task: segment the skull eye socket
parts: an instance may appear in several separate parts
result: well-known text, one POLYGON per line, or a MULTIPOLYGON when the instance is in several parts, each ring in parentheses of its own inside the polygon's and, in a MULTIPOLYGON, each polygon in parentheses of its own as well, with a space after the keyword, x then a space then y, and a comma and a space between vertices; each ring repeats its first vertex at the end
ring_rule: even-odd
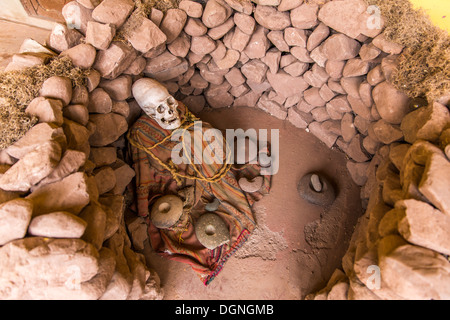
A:
POLYGON ((173 105, 175 103, 175 99, 173 97, 169 97, 167 101, 169 103, 167 104, 173 105))
POLYGON ((159 105, 157 108, 157 112, 159 113, 163 113, 165 108, 164 107, 163 105, 159 105))

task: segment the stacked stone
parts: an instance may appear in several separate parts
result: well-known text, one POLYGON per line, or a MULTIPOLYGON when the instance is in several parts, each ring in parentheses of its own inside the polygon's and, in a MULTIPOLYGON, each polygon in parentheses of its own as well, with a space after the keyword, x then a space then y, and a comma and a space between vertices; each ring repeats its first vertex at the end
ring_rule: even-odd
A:
POLYGON ((450 227, 450 116, 447 99, 447 106, 439 102, 435 102, 407 114, 401 122, 400 129, 405 141, 392 143, 381 148, 370 165, 374 167, 374 175, 370 185, 371 190, 367 212, 359 220, 348 251, 341 262, 345 275, 341 270, 336 271, 326 288, 308 298, 321 299, 441 299, 445 300, 450 298, 450 237, 448 231, 450 227))
MULTIPOLYGON (((357 184, 364 185, 367 179, 368 162, 381 146, 402 139, 398 123, 408 110, 409 99, 390 85, 389 81, 402 47, 385 40, 382 31, 383 21, 371 28, 367 5, 363 0, 316 1, 288 0, 259 1, 211 0, 203 4, 188 0, 181 1, 178 9, 169 9, 165 15, 155 8, 148 17, 132 13, 134 8, 131 0, 107 0, 96 6, 74 1, 66 5, 63 11, 68 22, 76 22, 80 32, 59 26, 51 33, 50 44, 61 51, 82 41, 99 50, 93 65, 110 87, 127 87, 141 74, 159 80, 196 114, 205 107, 218 108, 233 106, 256 107, 311 132, 329 147, 337 146, 349 156, 348 168, 357 184), (123 41, 115 41, 115 34, 120 34, 123 41)), ((91 105, 90 112, 110 112, 112 108, 126 110, 125 104, 110 103, 106 106, 91 105)), ((105 96, 103 85, 94 94, 99 101, 105 96)), ((107 90, 113 100, 127 99, 126 95, 114 96, 107 90)), ((98 122, 106 116, 97 116, 93 119, 98 122)))
POLYGON ((132 0, 78 0, 67 3, 62 11, 68 25, 56 25, 48 39, 48 49, 28 39, 6 70, 15 70, 46 62, 55 53, 70 57, 75 65, 91 71, 86 87, 72 87, 69 79, 54 76, 45 82, 39 96, 29 104, 27 112, 37 116, 40 122, 19 141, 0 153, 1 172, 0 183, 0 256, 0 268, 7 276, 1 278, 0 291, 3 298, 76 298, 131 299, 160 297, 156 276, 145 268, 143 257, 130 249, 142 249, 146 234, 145 223, 137 217, 124 224, 124 189, 135 173, 123 160, 124 134, 141 112, 131 95, 132 83, 144 75, 159 80, 196 114, 206 107, 217 108, 233 106, 254 107, 309 131, 331 148, 336 146, 348 155, 348 169, 354 181, 362 187, 361 198, 368 203, 366 215, 360 221, 351 246, 343 262, 344 272, 337 270, 324 290, 315 298, 448 298, 448 288, 435 279, 448 279, 449 270, 441 254, 448 254, 448 239, 442 230, 448 229, 449 197, 448 157, 450 152, 447 101, 441 101, 412 112, 410 99, 390 84, 402 47, 386 40, 382 32, 383 21, 369 15, 365 0, 210 0, 205 3, 184 0, 164 14, 153 7, 148 17, 137 11, 132 0), (369 290, 367 265, 380 266, 382 273, 381 289, 369 290), (76 276, 77 291, 68 291, 67 272, 76 276), (432 272, 425 274, 424 261, 429 261, 432 272), (13 266, 19 263, 25 266, 19 273, 13 266), (406 292, 407 284, 420 289, 406 292), (60 259, 74 263, 48 263, 60 259), (130 241, 126 231, 134 235, 130 241))
POLYGON ((108 41, 103 37, 90 40, 90 29, 102 23, 91 20, 91 10, 82 6, 87 1, 70 2, 65 8, 66 13, 72 5, 80 9, 83 26, 79 31, 58 24, 50 34, 48 46, 54 51, 27 39, 16 57, 9 66, 7 70, 17 70, 33 65, 45 63, 45 59, 38 60, 34 57, 47 57, 56 53, 70 57, 75 66, 85 69, 96 67, 90 72, 86 86, 72 86, 72 81, 66 77, 54 76, 44 82, 37 98, 31 101, 25 112, 38 118, 39 122, 18 141, 1 152, 0 199, 0 299, 162 299, 157 275, 147 269, 144 255, 135 252, 124 223, 125 201, 125 189, 135 175, 134 170, 127 165, 121 152, 124 145, 124 136, 133 117, 127 100, 131 95, 132 76, 118 70, 130 69, 130 48, 122 44, 109 44, 104 50, 96 48, 97 40, 108 41), (107 67, 103 62, 106 55, 110 59, 107 67))

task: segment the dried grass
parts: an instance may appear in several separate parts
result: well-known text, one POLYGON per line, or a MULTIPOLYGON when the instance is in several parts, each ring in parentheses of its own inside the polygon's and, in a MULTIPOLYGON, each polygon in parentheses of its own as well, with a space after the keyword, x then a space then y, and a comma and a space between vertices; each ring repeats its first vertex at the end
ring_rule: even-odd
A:
POLYGON ((407 0, 366 0, 371 5, 375 5, 379 7, 386 22, 386 25, 384 33, 387 39, 396 43, 403 45, 405 49, 401 55, 398 67, 393 76, 393 83, 397 88, 402 90, 409 96, 413 98, 422 97, 432 101, 450 92, 450 38, 448 33, 433 24, 426 13, 422 10, 414 9, 411 3, 407 0))
POLYGON ((18 140, 37 122, 36 118, 28 115, 24 112, 29 103, 36 97, 39 96, 39 91, 44 81, 53 76, 63 76, 71 79, 73 86, 85 85, 86 76, 89 74, 89 70, 83 70, 73 66, 72 62, 69 57, 53 58, 47 65, 40 65, 29 68, 23 70, 0 73, 0 150, 4 149, 18 140))

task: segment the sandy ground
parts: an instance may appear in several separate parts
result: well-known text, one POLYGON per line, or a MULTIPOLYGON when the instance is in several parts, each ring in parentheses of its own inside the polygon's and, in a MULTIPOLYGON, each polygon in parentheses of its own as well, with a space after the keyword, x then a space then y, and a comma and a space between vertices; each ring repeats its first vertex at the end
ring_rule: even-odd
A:
POLYGON ((280 170, 273 178, 271 193, 253 206, 258 226, 246 244, 230 258, 219 275, 207 287, 203 284, 189 266, 179 262, 171 261, 157 256, 148 245, 144 251, 149 266, 159 274, 165 293, 165 299, 215 299, 219 300, 234 299, 302 299, 307 294, 324 286, 334 270, 340 266, 341 259, 346 250, 357 219, 362 213, 358 187, 352 181, 346 169, 346 158, 339 150, 330 150, 313 135, 295 127, 286 121, 279 120, 259 110, 251 108, 231 108, 203 112, 199 115, 202 120, 209 122, 219 129, 280 129, 280 170), (339 192, 334 204, 327 208, 309 204, 298 195, 296 187, 302 176, 311 171, 322 172, 332 179, 339 192))

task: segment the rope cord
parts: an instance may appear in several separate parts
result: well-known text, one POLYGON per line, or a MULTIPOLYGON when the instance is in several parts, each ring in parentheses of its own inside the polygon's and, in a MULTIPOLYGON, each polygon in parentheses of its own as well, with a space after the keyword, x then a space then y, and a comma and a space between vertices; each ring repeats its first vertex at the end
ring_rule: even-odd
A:
MULTIPOLYGON (((153 154, 152 150, 166 142, 173 136, 174 130, 167 137, 150 147, 146 147, 139 141, 135 141, 131 136, 131 131, 128 131, 127 138, 131 145, 147 153, 164 168, 170 172, 178 185, 182 184, 181 178, 193 180, 198 180, 208 182, 217 182, 225 176, 231 168, 229 156, 231 155, 228 144, 226 144, 227 150, 227 157, 224 165, 213 177, 205 177, 192 162, 192 160, 189 156, 189 165, 191 165, 193 169, 198 176, 190 175, 185 175, 178 172, 177 168, 170 158, 168 163, 166 163, 153 154)), ((193 126, 196 120, 201 120, 196 117, 186 108, 186 115, 181 125, 184 131, 182 136, 183 140, 183 147, 185 149, 184 132, 193 126)))

